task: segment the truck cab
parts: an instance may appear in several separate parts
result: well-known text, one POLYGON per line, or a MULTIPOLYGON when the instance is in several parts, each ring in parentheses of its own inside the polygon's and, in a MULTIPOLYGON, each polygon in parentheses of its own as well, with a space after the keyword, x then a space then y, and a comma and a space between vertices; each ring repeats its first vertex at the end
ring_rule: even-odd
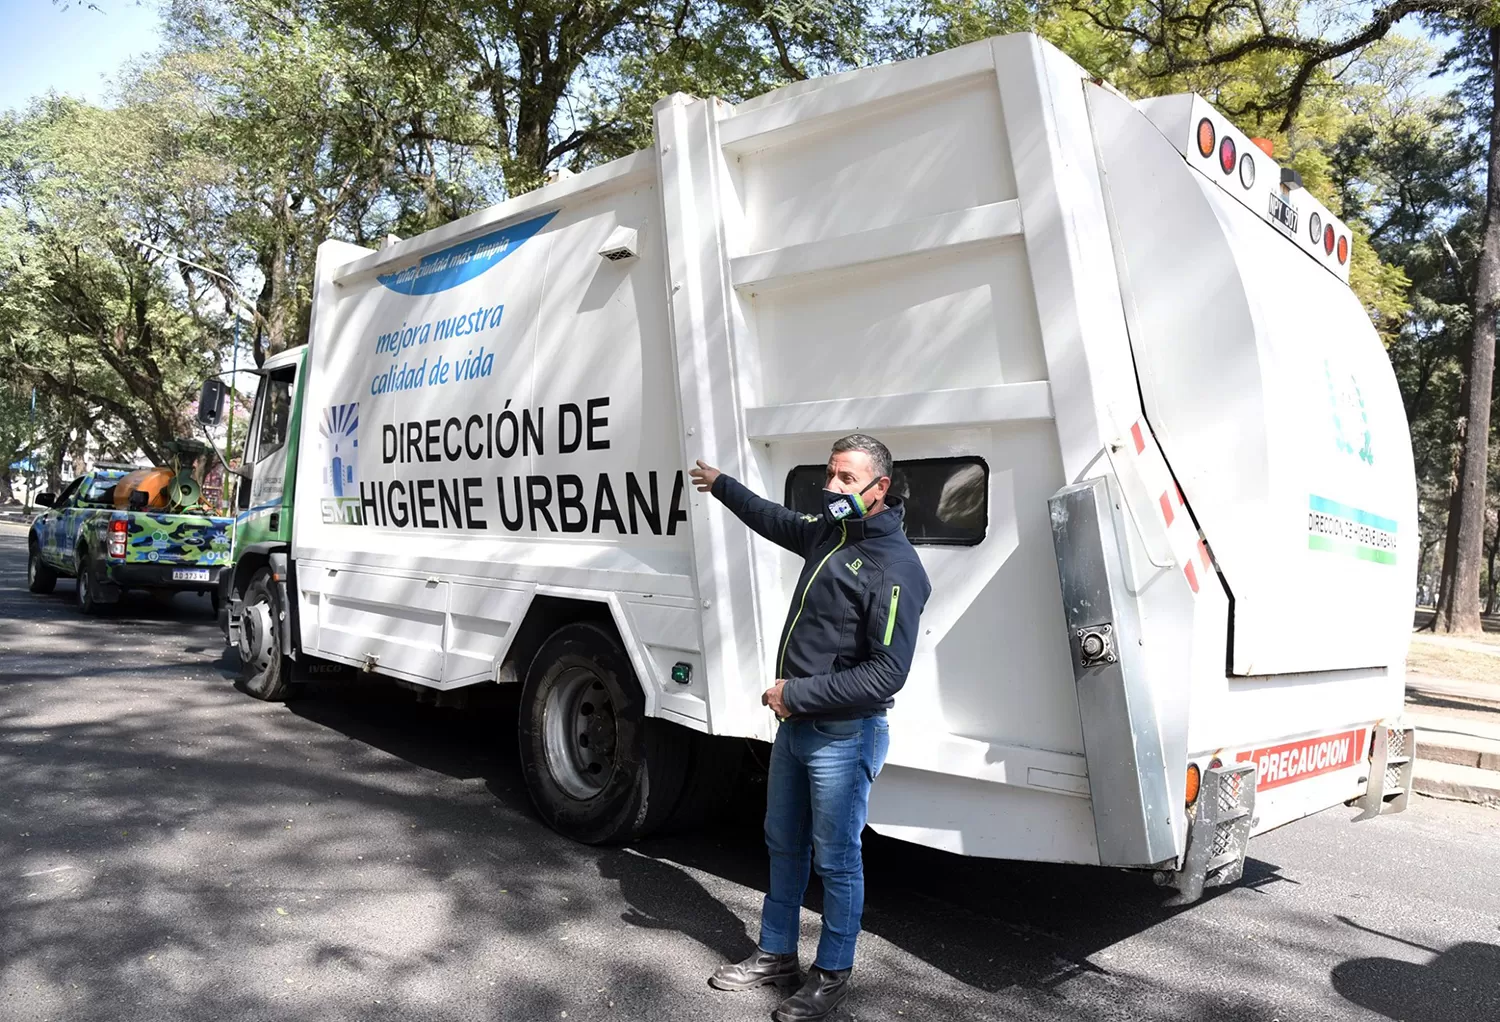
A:
POLYGON ((293 480, 297 467, 302 408, 299 382, 307 347, 299 345, 270 357, 256 373, 259 379, 246 442, 241 479, 236 495, 235 538, 230 570, 225 572, 220 583, 220 598, 227 610, 223 622, 228 643, 238 649, 243 664, 261 664, 260 678, 273 667, 277 676, 284 656, 295 656, 295 646, 287 640, 290 630, 286 586, 294 504, 293 480))

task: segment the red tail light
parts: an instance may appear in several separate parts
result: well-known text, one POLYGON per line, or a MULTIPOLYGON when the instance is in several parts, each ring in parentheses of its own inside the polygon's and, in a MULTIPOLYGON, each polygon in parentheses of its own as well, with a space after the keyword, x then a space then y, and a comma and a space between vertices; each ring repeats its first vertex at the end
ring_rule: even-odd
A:
POLYGON ((1225 174, 1230 174, 1235 171, 1237 163, 1237 150, 1232 137, 1226 136, 1222 139, 1219 148, 1219 156, 1221 168, 1225 174))
POLYGON ((1350 251, 1348 238, 1345 236, 1340 236, 1337 243, 1338 255, 1338 260, 1341 265, 1347 263, 1350 251))
POLYGON ((1335 232, 1332 224, 1325 226, 1323 242, 1326 253, 1331 255, 1334 251, 1335 245, 1335 232))
POLYGON ((108 546, 108 556, 112 558, 124 558, 126 553, 128 524, 125 520, 117 519, 111 521, 109 529, 108 546))

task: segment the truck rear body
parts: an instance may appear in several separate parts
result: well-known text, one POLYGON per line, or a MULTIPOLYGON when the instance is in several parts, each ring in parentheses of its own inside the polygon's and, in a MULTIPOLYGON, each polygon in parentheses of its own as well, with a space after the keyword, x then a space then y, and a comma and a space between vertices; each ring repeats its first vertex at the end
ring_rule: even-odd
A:
POLYGON ((710 734, 770 740, 776 721, 759 703, 799 565, 685 485, 684 468, 701 457, 760 492, 808 511, 832 439, 855 430, 877 434, 894 451, 911 532, 933 584, 914 669, 891 714, 891 756, 871 798, 871 826, 893 836, 970 855, 1184 869, 1191 834, 1204 818, 1190 785, 1247 806, 1235 840, 1351 799, 1399 796, 1404 652, 1416 544, 1414 475, 1402 404, 1381 344, 1347 283, 1350 231, 1195 96, 1129 104, 1037 38, 1012 35, 909 62, 794 85, 736 106, 675 95, 656 107, 656 146, 375 252, 332 241, 320 248, 311 337, 295 386, 291 541, 297 649, 439 691, 506 680, 507 652, 538 597, 595 603, 616 623, 650 715, 710 734))

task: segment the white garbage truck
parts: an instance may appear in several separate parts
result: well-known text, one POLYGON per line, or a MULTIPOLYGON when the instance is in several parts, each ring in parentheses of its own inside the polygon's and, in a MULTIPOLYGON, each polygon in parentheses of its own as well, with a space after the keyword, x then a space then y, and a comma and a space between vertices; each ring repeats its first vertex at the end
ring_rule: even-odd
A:
POLYGON ((655 146, 377 250, 331 241, 319 248, 309 340, 263 365, 226 600, 249 691, 273 699, 318 669, 369 671, 451 702, 492 685, 520 685, 518 751, 537 810, 556 829, 590 842, 645 834, 723 779, 722 749, 771 740, 778 722, 760 702, 800 565, 687 484, 686 470, 699 457, 791 507, 815 514, 831 440, 858 430, 882 438, 896 455, 894 486, 932 585, 911 674, 890 715, 890 758, 871 795, 870 826, 885 835, 965 855, 1150 869, 1185 901, 1239 876, 1250 837, 1333 806, 1355 806, 1361 819, 1405 808, 1414 741, 1401 716, 1417 534, 1414 470, 1403 406, 1382 344, 1348 283, 1352 233, 1264 146, 1194 94, 1132 102, 1035 36, 1014 34, 927 57, 791 85, 740 104, 674 94, 655 106, 655 146))

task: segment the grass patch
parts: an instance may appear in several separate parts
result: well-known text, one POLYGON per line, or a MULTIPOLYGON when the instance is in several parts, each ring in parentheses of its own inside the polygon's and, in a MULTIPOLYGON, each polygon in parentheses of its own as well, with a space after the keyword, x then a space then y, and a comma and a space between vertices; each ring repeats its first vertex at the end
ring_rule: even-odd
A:
MULTIPOLYGON (((1485 652, 1456 645, 1440 636, 1418 634, 1413 637, 1407 660, 1408 671, 1466 681, 1500 684, 1500 655, 1485 652)), ((1494 644, 1499 652, 1500 644, 1494 644)), ((1475 637, 1470 637, 1469 641, 1475 641, 1475 637)))

